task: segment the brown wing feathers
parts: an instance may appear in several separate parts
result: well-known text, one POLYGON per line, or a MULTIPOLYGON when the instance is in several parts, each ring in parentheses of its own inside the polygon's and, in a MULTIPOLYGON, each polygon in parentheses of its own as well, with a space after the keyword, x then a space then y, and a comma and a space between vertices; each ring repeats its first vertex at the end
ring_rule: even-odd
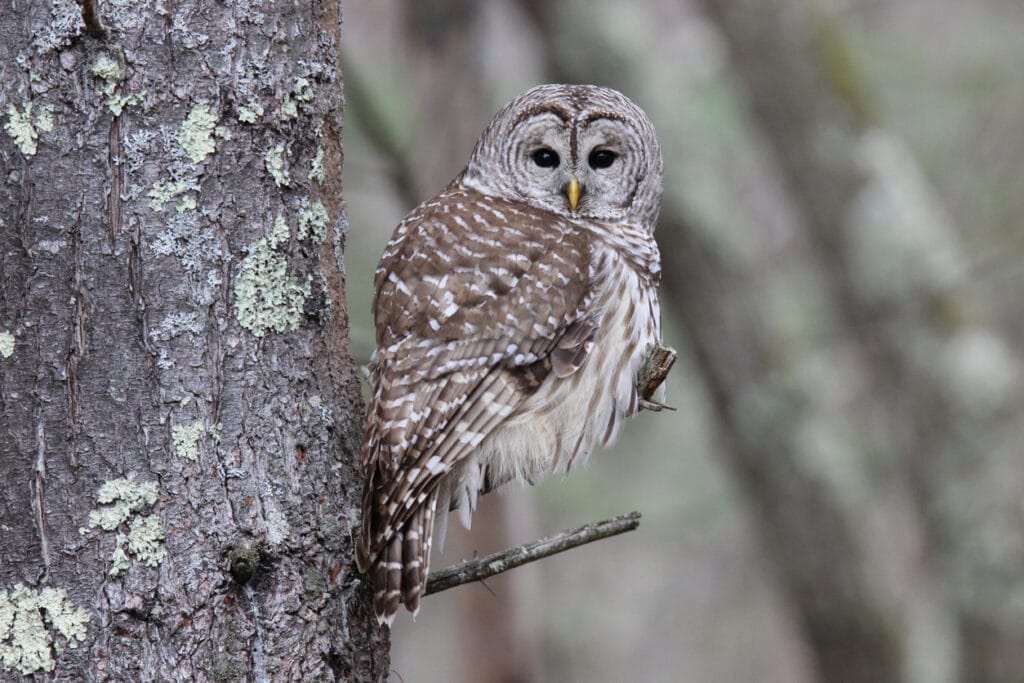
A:
POLYGON ((357 549, 358 565, 364 571, 374 564, 375 608, 382 621, 391 619, 401 602, 415 612, 426 580, 439 483, 446 472, 472 452, 553 369, 563 376, 582 364, 594 334, 593 324, 577 320, 589 302, 589 258, 586 238, 577 227, 557 217, 525 212, 506 202, 486 198, 472 191, 456 188, 414 211, 397 231, 375 276, 378 347, 372 378, 377 382, 368 414, 364 458, 367 469, 362 530, 357 549), (502 216, 506 223, 484 229, 482 215, 502 216))

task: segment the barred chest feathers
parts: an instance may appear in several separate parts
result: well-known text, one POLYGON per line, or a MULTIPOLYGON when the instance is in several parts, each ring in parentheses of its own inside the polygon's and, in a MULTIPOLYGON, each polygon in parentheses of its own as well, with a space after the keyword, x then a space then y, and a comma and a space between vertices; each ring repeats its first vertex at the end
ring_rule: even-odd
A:
POLYGON ((635 381, 649 347, 661 341, 659 301, 656 290, 661 268, 657 247, 649 233, 638 230, 614 238, 596 239, 591 265, 598 286, 592 310, 598 326, 591 350, 580 369, 563 379, 551 373, 534 393, 461 464, 461 471, 454 471, 445 490, 440 491, 439 509, 458 509, 463 526, 469 527, 479 494, 513 479, 532 483, 542 474, 567 471, 575 464, 585 462, 596 446, 610 446, 616 438, 623 419, 639 411, 635 381))

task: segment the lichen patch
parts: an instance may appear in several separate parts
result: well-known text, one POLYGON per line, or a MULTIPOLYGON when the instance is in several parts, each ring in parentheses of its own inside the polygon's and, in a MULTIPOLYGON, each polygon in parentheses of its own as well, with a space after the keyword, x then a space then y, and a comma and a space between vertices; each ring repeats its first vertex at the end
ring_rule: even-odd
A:
POLYGON ((195 211, 198 205, 195 198, 190 195, 184 195, 175 206, 176 211, 179 213, 183 213, 189 211, 195 211))
POLYGON ((249 103, 240 105, 238 108, 238 121, 246 123, 254 123, 264 114, 264 107, 258 102, 251 102, 249 103))
POLYGON ((107 531, 113 530, 126 521, 133 514, 155 503, 157 496, 157 488, 155 484, 148 482, 137 483, 133 478, 120 478, 105 482, 100 488, 97 495, 97 502, 105 506, 89 512, 89 526, 93 528, 98 527, 107 531))
POLYGON ((104 53, 97 58, 90 70, 95 77, 103 81, 102 92, 106 96, 105 104, 115 117, 120 116, 125 107, 140 103, 145 95, 145 91, 129 94, 116 94, 117 89, 121 82, 126 78, 127 72, 123 62, 104 53))
POLYGON ((318 146, 316 154, 311 162, 311 167, 307 177, 312 181, 315 181, 322 184, 325 178, 323 164, 324 152, 323 148, 318 146))
POLYGON ((264 160, 266 169, 271 175, 275 183, 280 187, 285 187, 290 186, 290 177, 288 169, 285 163, 284 156, 285 149, 283 144, 279 144, 265 152, 264 160))
POLYGON ((300 240, 311 238, 314 243, 319 244, 326 239, 329 217, 327 211, 322 202, 318 200, 300 211, 298 218, 298 226, 297 235, 300 240))
MULTIPOLYGON (((198 189, 194 179, 176 179, 178 180, 156 181, 147 195, 150 199, 149 206, 155 211, 160 211, 167 202, 182 195, 191 190, 198 189)), ((183 198, 178 202, 176 209, 179 213, 188 211, 190 207, 194 208, 194 199, 190 202, 183 198)))
POLYGON ((215 151, 216 147, 213 135, 218 119, 206 104, 197 104, 192 109, 179 128, 178 141, 182 149, 193 163, 198 164, 215 151))
POLYGON ((302 319, 304 301, 310 294, 309 278, 304 282, 288 274, 287 261, 276 249, 288 240, 289 229, 282 216, 278 216, 269 235, 251 244, 234 283, 236 317, 241 325, 259 338, 270 332, 283 332, 297 329, 302 319))
POLYGON ((126 538, 127 552, 143 563, 150 567, 157 567, 166 557, 167 551, 163 542, 165 537, 165 529, 158 515, 154 514, 133 518, 129 524, 129 532, 126 538))
POLYGON ((13 102, 8 105, 7 110, 8 116, 4 128, 15 143, 24 156, 29 157, 35 155, 37 147, 38 134, 32 122, 32 101, 24 100, 20 111, 13 102))
POLYGON ((274 495, 270 492, 266 491, 262 499, 265 513, 266 539, 269 545, 274 546, 279 545, 285 541, 291 534, 291 528, 286 516, 279 508, 276 503, 274 495))
POLYGON ((13 354, 15 345, 15 337, 9 331, 5 330, 0 333, 0 355, 4 358, 8 358, 13 354))
POLYGON ((41 105, 35 119, 35 126, 39 131, 46 132, 51 132, 54 126, 53 109, 53 104, 46 103, 41 105))
POLYGON ((120 116, 124 108, 141 103, 145 96, 147 91, 143 91, 126 95, 121 95, 113 94, 107 97, 106 104, 109 110, 116 116, 120 116))
POLYGON ((114 59, 108 55, 105 54, 98 57, 91 69, 92 74, 105 82, 104 87, 104 91, 106 95, 111 95, 119 82, 124 79, 126 74, 125 67, 119 61, 114 59))
MULTIPOLYGON (((129 567, 131 557, 153 568, 166 558, 167 551, 164 545, 165 531, 158 514, 138 515, 141 510, 154 504, 157 497, 157 485, 147 482, 139 483, 130 478, 120 478, 103 483, 98 492, 97 501, 101 506, 89 513, 89 527, 112 531, 128 522, 128 533, 118 532, 111 560, 110 577, 117 577, 129 567)), ((87 533, 88 529, 80 529, 80 533, 87 533)))
POLYGON ((0 665, 4 670, 27 676, 38 671, 52 672, 56 665, 54 654, 54 634, 59 634, 66 642, 67 647, 74 649, 85 639, 90 618, 89 612, 69 602, 65 589, 46 587, 38 591, 17 583, 11 590, 0 590, 0 665))
POLYGON ((189 424, 185 425, 177 425, 172 428, 172 439, 174 451, 177 456, 189 460, 194 461, 198 460, 199 448, 199 442, 205 431, 203 424, 201 420, 196 420, 189 424))
POLYGON ((308 79, 304 77, 298 77, 294 83, 289 93, 283 98, 278 114, 279 121, 284 122, 297 118, 300 110, 304 110, 306 106, 315 99, 315 94, 308 79))
MULTIPOLYGON (((166 222, 166 228, 160 232, 150 245, 156 254, 176 257, 185 270, 195 275, 201 274, 209 265, 222 257, 221 245, 212 229, 202 223, 202 218, 198 212, 186 210, 171 215, 166 222)), ((190 331, 195 335, 203 329, 201 325, 190 331)))

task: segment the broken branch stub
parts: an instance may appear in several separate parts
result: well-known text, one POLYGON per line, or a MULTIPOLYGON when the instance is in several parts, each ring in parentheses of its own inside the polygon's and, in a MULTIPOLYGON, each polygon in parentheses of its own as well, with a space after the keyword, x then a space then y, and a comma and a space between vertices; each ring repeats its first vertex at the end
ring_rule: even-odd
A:
POLYGON ((658 343, 650 348, 639 373, 637 377, 636 388, 640 398, 639 404, 640 408, 657 412, 664 409, 673 410, 675 409, 652 399, 654 393, 665 380, 678 355, 675 350, 658 343))

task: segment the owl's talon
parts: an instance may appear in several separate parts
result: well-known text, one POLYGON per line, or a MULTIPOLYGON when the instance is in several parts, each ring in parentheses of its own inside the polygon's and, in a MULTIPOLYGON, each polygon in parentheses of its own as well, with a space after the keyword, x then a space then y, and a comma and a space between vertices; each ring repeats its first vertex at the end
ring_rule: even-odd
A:
POLYGON ((641 398, 639 401, 639 408, 642 410, 646 410, 654 412, 660 412, 663 410, 676 411, 676 408, 656 401, 641 398))

